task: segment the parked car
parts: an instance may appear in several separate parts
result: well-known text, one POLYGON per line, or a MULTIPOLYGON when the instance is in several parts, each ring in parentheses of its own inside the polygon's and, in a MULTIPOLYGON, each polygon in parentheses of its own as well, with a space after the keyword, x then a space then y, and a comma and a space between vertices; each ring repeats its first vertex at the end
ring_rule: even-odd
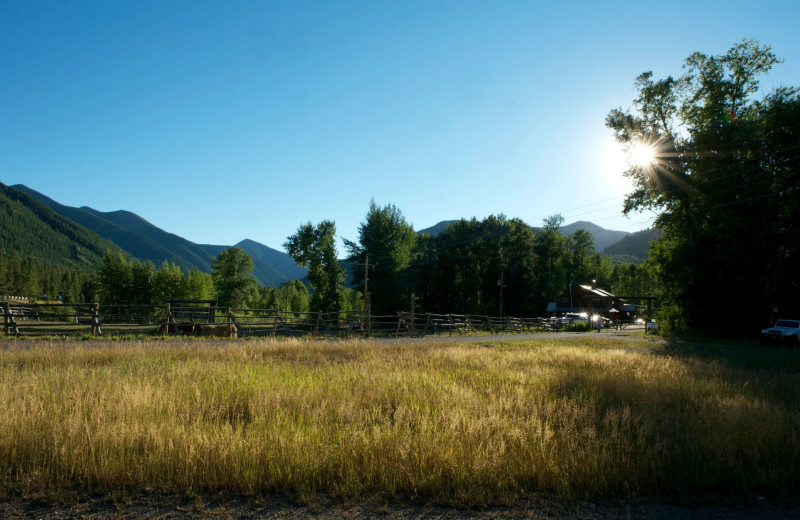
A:
POLYGON ((782 342, 787 343, 792 347, 800 344, 800 320, 784 319, 780 319, 775 322, 774 326, 761 331, 762 340, 766 342, 782 342))
POLYGON ((572 323, 580 322, 588 324, 588 315, 585 313, 564 313, 560 318, 562 325, 568 325, 572 323))

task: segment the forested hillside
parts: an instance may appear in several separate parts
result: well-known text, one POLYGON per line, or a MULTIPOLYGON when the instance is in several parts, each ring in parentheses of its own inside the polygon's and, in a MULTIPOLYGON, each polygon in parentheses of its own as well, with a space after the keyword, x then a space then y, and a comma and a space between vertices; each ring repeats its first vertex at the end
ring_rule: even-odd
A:
POLYGON ((114 244, 102 238, 95 233, 58 214, 33 197, 0 183, 0 251, 8 255, 15 253, 21 258, 34 257, 40 262, 83 271, 94 271, 99 268, 102 257, 106 251, 118 249, 114 244))
POLYGON ((5 296, 29 298, 33 300, 44 299, 59 300, 65 303, 82 302, 96 302, 96 274, 41 262, 31 257, 20 258, 15 252, 9 255, 0 254, 0 295, 5 296))
POLYGON ((176 264, 186 271, 196 266, 209 273, 212 255, 201 247, 173 234, 165 232, 134 213, 126 211, 103 212, 87 207, 77 208, 63 205, 44 195, 23 185, 16 185, 11 188, 25 193, 38 200, 57 213, 93 231, 104 238, 112 242, 132 256, 141 260, 149 260, 156 264, 166 261, 176 264))
MULTIPOLYGON (((174 264, 186 272, 196 268, 205 273, 210 273, 212 268, 212 259, 231 246, 197 244, 161 229, 138 215, 129 211, 121 210, 109 212, 102 212, 89 207, 77 208, 63 205, 48 197, 23 185, 16 185, 11 188, 26 194, 42 203, 58 214, 79 224, 103 237, 134 258, 160 265, 164 262, 174 264)), ((286 254, 251 240, 243 240, 237 246, 245 250, 253 259, 255 276, 262 285, 275 286, 292 279, 300 279, 305 277, 305 270, 296 266, 293 260, 286 254)))
POLYGON ((647 229, 629 235, 604 249, 603 254, 611 256, 625 256, 632 257, 640 261, 644 261, 648 258, 650 243, 657 239, 660 234, 657 229, 647 229))

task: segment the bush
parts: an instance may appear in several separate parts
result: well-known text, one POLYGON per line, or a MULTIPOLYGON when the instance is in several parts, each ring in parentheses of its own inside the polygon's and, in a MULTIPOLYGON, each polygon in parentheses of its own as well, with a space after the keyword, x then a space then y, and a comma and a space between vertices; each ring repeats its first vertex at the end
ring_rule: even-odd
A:
POLYGON ((590 330, 588 323, 579 321, 576 321, 571 323, 566 327, 565 331, 576 332, 586 332, 590 330))

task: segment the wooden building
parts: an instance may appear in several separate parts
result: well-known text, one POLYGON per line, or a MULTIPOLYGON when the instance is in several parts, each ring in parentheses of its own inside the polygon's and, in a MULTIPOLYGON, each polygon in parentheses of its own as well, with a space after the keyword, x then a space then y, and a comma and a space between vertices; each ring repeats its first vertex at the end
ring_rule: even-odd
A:
POLYGON ((590 316, 595 314, 613 320, 627 320, 632 318, 635 311, 635 305, 626 303, 623 299, 617 297, 609 292, 597 287, 594 281, 591 285, 571 285, 567 291, 559 295, 554 302, 548 303, 547 312, 559 316, 565 313, 585 313, 590 316))

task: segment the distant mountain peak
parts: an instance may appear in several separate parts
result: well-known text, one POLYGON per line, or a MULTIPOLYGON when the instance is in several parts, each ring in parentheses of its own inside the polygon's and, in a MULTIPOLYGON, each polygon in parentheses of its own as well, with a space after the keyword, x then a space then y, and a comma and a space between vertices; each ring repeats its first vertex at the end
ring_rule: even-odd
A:
MULTIPOLYGON (((135 213, 125 210, 119 210, 104 212, 85 206, 79 208, 62 205, 50 198, 22 185, 17 185, 18 191, 36 200, 60 216, 89 230, 140 260, 149 260, 159 265, 164 261, 172 262, 188 272, 195 267, 206 272, 211 272, 211 259, 230 246, 203 245, 197 244, 159 228, 135 213)), ((306 277, 306 271, 296 265, 289 255, 249 239, 245 239, 236 245, 252 256, 254 263, 254 274, 263 285, 277 285, 284 281, 306 277)))
POLYGON ((598 225, 588 221, 577 221, 567 225, 563 226, 562 225, 562 229, 582 229, 591 233, 596 232, 605 231, 609 231, 604 228, 598 225))
MULTIPOLYGON (((562 234, 569 235, 573 234, 576 230, 581 229, 590 233, 594 239, 596 252, 601 252, 607 247, 617 242, 631 233, 623 231, 608 230, 589 221, 577 221, 570 224, 559 227, 562 234)), ((433 226, 421 230, 416 233, 421 234, 428 234, 432 236, 436 236, 443 232, 449 225, 458 222, 458 220, 445 220, 438 223, 433 226)))

